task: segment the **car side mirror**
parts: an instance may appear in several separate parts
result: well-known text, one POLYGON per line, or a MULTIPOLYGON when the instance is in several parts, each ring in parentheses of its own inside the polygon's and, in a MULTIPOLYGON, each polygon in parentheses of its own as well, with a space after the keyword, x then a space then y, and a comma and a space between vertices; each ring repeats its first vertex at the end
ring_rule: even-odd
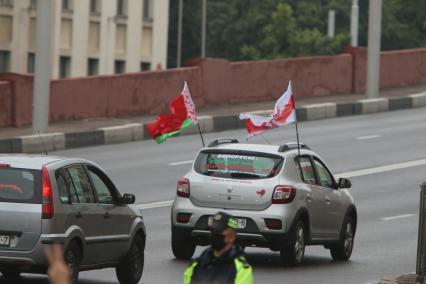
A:
POLYGON ((338 184, 338 188, 349 188, 351 187, 351 183, 350 180, 349 180, 345 178, 339 178, 338 184))
POLYGON ((131 194, 124 194, 122 198, 122 204, 134 204, 135 202, 135 195, 131 194))

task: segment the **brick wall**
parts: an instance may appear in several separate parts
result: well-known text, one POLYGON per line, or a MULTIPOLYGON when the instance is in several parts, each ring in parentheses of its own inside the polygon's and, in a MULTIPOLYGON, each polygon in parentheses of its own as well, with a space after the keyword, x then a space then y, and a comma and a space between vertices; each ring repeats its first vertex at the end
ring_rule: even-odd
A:
MULTIPOLYGON (((118 117, 151 114, 167 111, 170 99, 180 93, 184 80, 188 81, 193 98, 198 108, 238 103, 276 100, 286 88, 289 80, 293 81, 296 96, 323 96, 335 94, 360 93, 365 91, 367 57, 365 48, 348 48, 343 54, 332 56, 304 57, 265 61, 237 62, 231 63, 222 59, 192 60, 192 67, 140 73, 55 80, 51 82, 50 113, 50 121, 71 120, 98 117, 118 117)), ((2 102, 0 118, 0 127, 13 126, 20 127, 31 124, 33 79, 32 75, 25 74, 1 73, 0 81, 7 81, 0 84, 0 98, 2 102)), ((381 52, 381 88, 399 87, 426 82, 426 48, 408 50, 381 52)))

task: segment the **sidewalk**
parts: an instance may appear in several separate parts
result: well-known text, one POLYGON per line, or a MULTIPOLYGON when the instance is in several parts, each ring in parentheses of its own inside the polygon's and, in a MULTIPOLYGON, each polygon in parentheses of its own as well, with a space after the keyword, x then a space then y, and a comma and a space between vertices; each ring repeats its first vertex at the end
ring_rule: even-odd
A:
MULTIPOLYGON (((366 100, 365 95, 355 94, 339 95, 320 97, 296 98, 298 120, 303 121, 345 116, 419 107, 426 107, 426 84, 380 91, 380 98, 366 100)), ((136 116, 121 118, 97 118, 74 121, 55 122, 49 125, 49 134, 41 135, 48 151, 87 146, 126 142, 151 138, 145 130, 144 124, 155 121, 155 116, 136 116)), ((218 107, 214 107, 197 110, 203 132, 211 132, 243 128, 245 123, 237 118, 240 112, 255 112, 259 114, 270 115, 276 101, 236 104, 218 107)), ((0 128, 0 152, 6 153, 15 152, 22 153, 42 152, 39 137, 32 135, 32 130, 30 126, 22 128, 0 128)), ((188 129, 185 134, 195 134, 195 129, 188 129)))

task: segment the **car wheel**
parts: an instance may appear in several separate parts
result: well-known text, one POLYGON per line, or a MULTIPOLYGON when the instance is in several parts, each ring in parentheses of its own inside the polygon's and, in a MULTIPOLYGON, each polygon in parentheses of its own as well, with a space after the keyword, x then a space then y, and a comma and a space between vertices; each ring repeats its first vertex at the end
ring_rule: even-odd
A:
POLYGON ((294 229, 291 233, 288 243, 280 250, 280 254, 281 258, 285 264, 293 266, 299 266, 303 261, 305 249, 305 244, 306 236, 305 227, 303 221, 298 221, 294 229))
POLYGON ((341 237, 340 241, 336 244, 332 245, 330 248, 331 255, 334 260, 339 261, 347 261, 351 256, 353 248, 354 243, 355 229, 354 223, 351 217, 348 217, 344 223, 342 228, 341 237))
POLYGON ((71 241, 71 242, 68 246, 64 254, 64 258, 65 262, 69 265, 71 272, 71 283, 77 283, 78 281, 79 274, 81 261, 82 259, 82 253, 80 245, 75 241, 71 241))
POLYGON ((1 271, 1 275, 2 273, 3 277, 10 278, 15 278, 20 277, 18 276, 22 273, 20 271, 12 269, 5 269, 1 271))
POLYGON ((144 254, 145 242, 144 237, 139 234, 137 234, 134 238, 131 246, 127 254, 123 260, 116 268, 116 274, 118 279, 120 283, 125 284, 134 284, 138 283, 142 276, 144 265, 144 254))
POLYGON ((184 238, 181 236, 174 233, 172 233, 172 249, 174 256, 178 259, 188 260, 191 259, 194 253, 196 248, 196 244, 194 242, 190 237, 184 238))

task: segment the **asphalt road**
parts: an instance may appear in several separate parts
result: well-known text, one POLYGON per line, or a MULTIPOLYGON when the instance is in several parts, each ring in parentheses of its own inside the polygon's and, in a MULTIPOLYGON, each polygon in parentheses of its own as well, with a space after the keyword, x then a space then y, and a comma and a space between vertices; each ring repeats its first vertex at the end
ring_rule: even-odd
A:
MULTIPOLYGON (((426 161, 420 161, 426 158, 426 108, 307 122, 299 124, 301 141, 306 143, 321 155, 335 173, 349 173, 353 186, 351 191, 356 200, 359 215, 358 228, 353 255, 350 261, 345 263, 332 262, 329 251, 321 247, 308 247, 304 265, 297 268, 288 268, 281 265, 278 254, 264 249, 250 248, 246 250, 254 269, 256 283, 338 283, 353 284, 376 283, 381 276, 407 273, 415 270, 418 218, 419 184, 426 180, 426 161), (355 177, 353 171, 376 168, 359 173, 355 177), (418 161, 416 166, 400 163, 418 161), (391 165, 395 167, 382 167, 391 165)), ((161 146, 152 141, 148 141, 62 151, 54 154, 83 157, 95 161, 108 172, 122 192, 134 193, 138 204, 150 204, 154 202, 169 201, 174 198, 176 180, 189 169, 191 160, 201 145, 198 135, 172 138, 161 146)), ((182 283, 183 272, 188 262, 175 260, 170 249, 170 206, 142 210, 148 231, 145 269, 141 283, 182 283)), ((118 283, 113 268, 81 273, 81 283, 118 283)), ((273 144, 295 140, 294 127, 290 126, 265 133, 265 138, 273 144)), ((232 137, 245 140, 245 130, 205 134, 207 142, 217 137, 232 137)), ((22 283, 47 283, 46 277, 26 275, 22 279, 22 283)), ((250 140, 255 143, 267 143, 261 136, 250 140)), ((202 250, 197 249, 196 255, 202 250)))

